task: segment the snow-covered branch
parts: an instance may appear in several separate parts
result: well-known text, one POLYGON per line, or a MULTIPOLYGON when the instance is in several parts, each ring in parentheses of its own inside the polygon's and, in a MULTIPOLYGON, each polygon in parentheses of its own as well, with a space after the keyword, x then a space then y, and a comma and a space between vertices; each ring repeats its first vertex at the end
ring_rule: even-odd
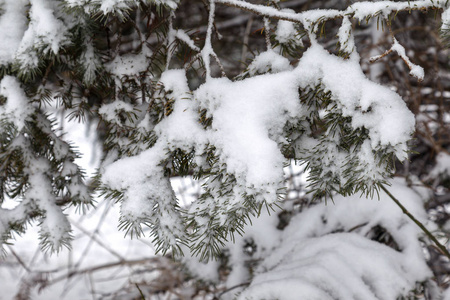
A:
POLYGON ((358 19, 360 21, 364 21, 375 16, 381 16, 386 18, 393 12, 447 8, 446 1, 421 0, 417 1, 406 1, 402 2, 388 1, 380 1, 376 2, 366 1, 354 3, 344 10, 320 9, 294 13, 281 11, 272 7, 268 7, 250 3, 240 0, 215 0, 215 2, 229 6, 235 7, 261 16, 294 22, 303 24, 307 29, 311 23, 324 22, 332 19, 341 18, 348 16, 358 19))
MULTIPOLYGON (((333 9, 285 9, 275 1, 262 6, 239 0, 210 0, 194 10, 197 19, 182 10, 192 8, 181 1, 164 0, 128 1, 43 0, 17 1, 4 1, 0 17, 0 35, 11 47, 0 46, 0 205, 0 243, 8 242, 15 232, 22 233, 29 221, 39 220, 41 245, 55 251, 69 243, 71 228, 64 211, 71 204, 80 207, 92 204, 90 189, 96 189, 101 197, 120 205, 119 229, 134 237, 150 236, 157 251, 178 257, 196 255, 205 261, 223 254, 228 246, 230 260, 236 266, 227 280, 228 286, 241 287, 241 282, 251 282, 242 297, 283 297, 284 291, 272 290, 269 281, 280 287, 275 274, 293 275, 283 270, 290 264, 317 277, 294 276, 294 282, 301 285, 306 296, 332 294, 339 298, 392 299, 411 290, 416 282, 430 278, 418 238, 420 233, 400 211, 390 212, 391 207, 365 209, 357 200, 336 207, 343 212, 333 213, 333 207, 311 206, 311 200, 346 199, 356 193, 386 199, 383 188, 391 183, 396 164, 409 158, 409 142, 416 127, 416 119, 406 102, 413 92, 401 92, 397 73, 406 70, 423 84, 428 81, 423 68, 412 62, 426 62, 425 56, 438 51, 436 46, 420 57, 415 56, 401 35, 393 36, 390 26, 396 26, 393 16, 404 11, 444 10, 442 30, 448 30, 449 15, 446 1, 363 1, 333 9), (85 182, 74 148, 65 140, 61 128, 65 116, 95 124, 104 155, 93 182, 85 182), (308 204, 304 212, 287 204, 285 167, 294 163, 304 166, 305 187, 302 192, 308 204), (251 239, 261 247, 254 251, 260 267, 253 279, 243 273, 247 265, 229 241, 237 241, 240 249, 251 239), (173 178, 183 176, 199 180, 198 198, 183 205, 173 187, 173 178), (388 48, 386 52, 371 59, 374 63, 391 53, 389 75, 381 66, 377 72, 389 86, 376 83, 366 77, 368 51, 372 56, 388 48), (282 239, 278 234, 278 215, 266 216, 264 211, 276 210, 278 205, 294 216, 282 239), (383 33, 375 34, 376 26, 360 23, 379 21, 389 26, 392 40, 386 39, 379 52, 383 33), (379 227, 396 241, 387 245, 371 240, 368 236, 379 227), (337 284, 339 270, 345 270, 356 290, 348 293, 337 284), (258 224, 272 235, 265 240, 257 228, 253 233, 248 225, 260 214, 264 216, 258 224), (49 116, 53 106, 62 112, 57 123, 49 116), (361 214, 347 220, 345 213, 355 206, 361 214), (368 34, 373 37, 373 46, 366 38, 363 47, 360 37, 368 34), (386 287, 390 283, 377 277, 393 278, 397 285, 386 287), (322 279, 331 285, 327 292, 322 289, 322 279), (248 11, 252 17, 232 15, 248 11), (374 268, 368 257, 384 268, 374 268), (320 271, 328 266, 331 271, 329 276, 320 271), (418 262, 412 266, 407 265, 410 258, 418 262), (361 261, 351 261, 353 252, 361 261), (332 31, 336 36, 318 35, 332 31), (18 20, 14 29, 8 22, 18 20), (235 25, 233 32, 223 32, 235 25), (302 227, 295 235, 296 226, 302 227)), ((432 229, 416 196, 411 213, 420 224, 432 229)), ((447 138, 447 133, 435 133, 436 124, 428 128, 430 137, 447 138)), ((407 183, 395 181, 393 188, 406 189, 407 183)), ((410 90, 419 84, 405 76, 410 90)), ((447 118, 441 113, 435 115, 441 125, 447 118)), ((439 92, 441 103, 446 92, 443 84, 439 92)), ((429 173, 435 178, 442 175, 440 170, 429 173)), ((337 7, 332 3, 313 7, 337 7)))

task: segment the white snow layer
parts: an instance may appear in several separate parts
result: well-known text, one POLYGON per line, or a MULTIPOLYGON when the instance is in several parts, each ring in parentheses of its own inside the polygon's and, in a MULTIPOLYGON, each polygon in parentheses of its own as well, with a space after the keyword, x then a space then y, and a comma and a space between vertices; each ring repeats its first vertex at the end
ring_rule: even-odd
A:
POLYGON ((302 77, 302 86, 313 86, 321 82, 332 94, 338 105, 342 110, 344 116, 352 117, 352 124, 355 129, 363 126, 368 129, 372 148, 378 145, 386 146, 390 145, 395 148, 397 157, 401 160, 405 159, 407 147, 406 142, 414 130, 415 121, 414 116, 407 108, 400 96, 388 88, 373 82, 366 78, 362 71, 358 62, 351 60, 345 60, 331 55, 319 45, 314 45, 306 52, 301 60, 297 69, 302 77))
POLYGON ((441 29, 442 31, 446 31, 450 29, 450 8, 446 8, 448 9, 445 9, 441 16, 442 20, 442 24, 441 29))
MULTIPOLYGON (((378 147, 391 147, 400 160, 406 157, 407 142, 414 129, 414 117, 399 95, 389 89, 367 79, 361 70, 359 63, 354 60, 346 60, 330 54, 317 44, 310 47, 299 62, 298 67, 294 69, 273 52, 264 53, 255 62, 255 70, 262 68, 272 58, 272 68, 279 73, 262 75, 234 82, 225 78, 210 78, 195 91, 191 93, 183 70, 171 70, 162 75, 161 80, 170 98, 174 98, 173 112, 153 128, 158 140, 154 146, 136 156, 122 159, 104 168, 103 181, 110 188, 124 192, 123 214, 134 221, 148 219, 157 205, 165 206, 175 201, 173 192, 160 164, 169 152, 179 148, 189 152, 195 149, 197 155, 201 155, 208 145, 213 145, 219 160, 218 166, 224 167, 223 172, 233 175, 239 183, 233 189, 231 196, 226 199, 217 194, 211 202, 218 201, 225 205, 238 206, 244 194, 255 196, 255 201, 273 203, 277 198, 277 193, 284 184, 283 165, 287 162, 280 149, 287 143, 283 130, 287 121, 295 123, 309 114, 299 101, 299 88, 313 88, 320 84, 333 95, 333 99, 344 116, 352 118, 353 129, 364 127, 368 130, 370 138, 365 142, 359 151, 360 160, 370 169, 364 174, 374 180, 370 167, 378 167, 372 151, 378 147), (198 121, 198 109, 205 109, 212 122, 210 127, 203 129, 198 121)), ((173 212, 171 225, 177 233, 181 234, 177 212, 173 212)), ((104 115, 113 118, 113 105, 99 109, 104 115)), ((174 231, 167 231, 168 235, 172 235, 174 231)))
MULTIPOLYGON (((337 196, 333 205, 319 204, 303 211, 294 217, 282 234, 281 241, 276 241, 272 246, 275 250, 266 252, 262 263, 258 268, 250 286, 239 295, 238 299, 278 299, 282 300, 293 299, 349 299, 395 299, 413 289, 416 282, 424 280, 432 275, 427 266, 418 237, 421 233, 419 228, 410 220, 403 213, 383 192, 379 200, 371 200, 354 196, 346 198, 337 196), (369 232, 376 225, 388 230, 400 250, 395 249, 370 239, 369 232)), ((426 213, 423 207, 423 201, 418 193, 407 187, 406 182, 402 179, 395 179, 390 191, 400 199, 409 211, 421 221, 426 223, 426 213)), ((263 226, 256 235, 261 239, 267 234, 263 226)))
POLYGON ((1 43, 0 44, 0 64, 6 64, 11 63, 20 44, 27 25, 26 8, 27 0, 22 0, 12 1, 2 0, 0 3, 3 13, 0 17, 0 38, 1 43))
MULTIPOLYGON (((86 1, 74 0, 68 0, 74 5, 80 5, 86 2, 90 2, 95 4, 100 3, 100 10, 105 14, 109 13, 113 13, 119 10, 124 10, 128 9, 131 5, 138 6, 140 2, 139 0, 90 0, 86 1)), ((177 0, 146 0, 145 2, 150 4, 163 5, 168 7, 173 10, 177 8, 179 1, 177 0)))
POLYGON ((22 39, 18 51, 18 55, 21 60, 26 60, 26 57, 31 49, 44 46, 44 53, 51 51, 56 54, 59 52, 60 46, 67 42, 66 36, 68 29, 62 21, 55 16, 55 8, 58 3, 51 0, 30 0, 30 11, 29 13, 30 21, 22 39))
POLYGON ((5 119, 8 121, 13 123, 19 131, 24 127, 26 119, 33 111, 25 94, 21 87, 19 81, 15 77, 9 76, 5 76, 0 83, 0 94, 6 98, 6 103, 0 107, 0 119, 5 119))

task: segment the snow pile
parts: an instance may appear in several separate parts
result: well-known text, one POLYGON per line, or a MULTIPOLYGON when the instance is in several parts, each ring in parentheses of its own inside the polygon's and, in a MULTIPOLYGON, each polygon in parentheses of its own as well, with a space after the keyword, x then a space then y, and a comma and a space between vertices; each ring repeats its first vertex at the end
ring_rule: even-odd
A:
POLYGON ((205 108, 212 119, 211 129, 205 132, 211 144, 215 146, 219 155, 220 163, 226 165, 227 172, 234 175, 248 190, 237 191, 237 195, 243 193, 256 194, 250 190, 253 189, 258 193, 267 195, 260 199, 271 202, 276 199, 276 190, 284 179, 282 170, 285 159, 280 152, 280 146, 284 143, 283 136, 283 128, 287 121, 302 113, 302 109, 298 100, 298 88, 291 73, 281 73, 271 75, 259 76, 241 81, 233 82, 226 79, 213 79, 202 86, 195 92, 195 96, 201 108, 205 108))
POLYGON ((296 36, 296 33, 295 24, 291 22, 283 20, 279 20, 277 26, 277 28, 275 32, 275 39, 279 41, 281 43, 288 43, 291 38, 296 36))
POLYGON ((26 0, 19 0, 15 1, 0 1, 3 12, 0 17, 0 38, 2 42, 0 45, 0 64, 7 64, 12 62, 16 52, 19 47, 21 40, 26 29, 27 22, 26 13, 26 0))
POLYGON ((441 152, 437 155, 436 160, 436 164, 432 171, 428 174, 432 177, 437 177, 440 175, 446 176, 450 177, 450 157, 449 153, 441 152))
MULTIPOLYGON (((275 40, 276 40, 281 44, 292 44, 296 46, 303 46, 303 42, 300 35, 296 24, 292 22, 284 20, 279 20, 275 31, 275 40)), ((290 13, 295 14, 295 11, 288 9, 284 9, 281 11, 290 13)))
POLYGON ((6 103, 0 107, 0 119, 3 121, 11 122, 19 131, 22 130, 25 125, 25 121, 34 110, 30 105, 28 99, 25 94, 23 90, 21 89, 19 81, 15 77, 9 76, 5 76, 0 83, 0 95, 6 98, 6 103))
POLYGON ((270 72, 271 73, 277 73, 282 71, 291 70, 292 68, 288 59, 278 54, 274 50, 269 50, 262 53, 255 57, 251 63, 248 68, 248 72, 251 76, 263 74, 270 72))
POLYGON ((375 148, 378 145, 385 146, 389 145, 393 147, 396 155, 401 160, 406 158, 407 142, 414 129, 414 116, 407 108, 400 96, 388 88, 373 82, 365 77, 358 62, 351 60, 347 60, 331 55, 319 45, 314 45, 306 52, 299 63, 297 70, 302 78, 300 84, 305 87, 309 86, 313 87, 319 83, 323 84, 326 90, 331 92, 333 98, 344 116, 352 118, 351 124, 354 129, 364 127, 369 131, 371 148, 375 148))
MULTIPOLYGON (((334 205, 319 204, 303 211, 294 217, 282 234, 281 242, 273 244, 276 248, 259 266, 250 286, 239 295, 239 299, 385 299, 395 299, 413 289, 416 282, 425 280, 432 275, 426 264, 419 240, 420 230, 385 194, 381 194, 380 201, 356 197, 336 197, 334 205), (375 228, 385 229, 392 237, 391 246, 372 240, 372 233, 375 228)), ((404 180, 396 179, 390 189, 393 194, 400 198, 409 211, 426 224, 426 213, 423 207, 423 201, 417 192, 407 187, 404 180)), ((263 238, 266 232, 263 228, 257 234, 263 238)))
POLYGON ((24 68, 32 68, 38 67, 38 49, 44 54, 58 54, 60 48, 69 43, 68 33, 69 29, 66 23, 60 19, 57 11, 59 5, 57 1, 49 0, 30 0, 30 10, 28 15, 30 19, 27 30, 25 31, 16 54, 16 58, 22 66, 24 68))
POLYGON ((147 70, 148 66, 148 58, 151 54, 146 46, 143 48, 147 50, 137 54, 128 54, 121 56, 120 55, 116 56, 114 60, 106 64, 105 68, 115 76, 119 78, 126 76, 133 76, 138 74, 147 70))
POLYGON ((352 24, 350 18, 346 17, 344 17, 340 28, 339 29, 338 35, 339 39, 339 42, 341 46, 341 50, 348 53, 352 53, 353 52, 355 48, 355 44, 353 39, 352 30, 352 24))

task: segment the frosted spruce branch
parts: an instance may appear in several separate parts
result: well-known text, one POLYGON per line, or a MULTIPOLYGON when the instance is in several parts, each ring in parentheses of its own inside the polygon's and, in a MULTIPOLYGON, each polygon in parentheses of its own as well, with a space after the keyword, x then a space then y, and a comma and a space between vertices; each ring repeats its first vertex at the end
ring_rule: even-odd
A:
MULTIPOLYGON (((192 37, 188 30, 175 28, 177 2, 162 1, 154 12, 150 6, 135 6, 139 1, 87 2, 73 0, 66 8, 41 5, 47 1, 32 1, 29 28, 17 33, 17 52, 4 59, 2 85, 7 91, 11 81, 18 87, 12 95, 2 91, 2 110, 17 128, 13 138, 27 139, 36 135, 36 124, 29 122, 28 104, 56 100, 73 118, 99 118, 103 127, 105 156, 96 181, 96 186, 104 196, 121 204, 120 228, 134 236, 141 237, 147 225, 159 251, 181 253, 184 246, 206 259, 219 253, 221 246, 236 233, 241 233, 251 217, 259 215, 262 208, 273 206, 285 196, 283 167, 293 157, 310 169, 309 185, 315 198, 340 194, 347 196, 359 191, 370 196, 392 176, 394 158, 405 159, 408 141, 414 128, 414 117, 398 94, 367 79, 357 58, 351 17, 361 21, 374 17, 387 18, 395 11, 446 7, 444 3, 429 1, 397 2, 388 1, 355 3, 344 10, 313 10, 296 13, 237 0, 210 0, 204 39, 192 37), (214 59, 225 76, 225 69, 214 49, 214 25, 216 8, 219 4, 237 7, 264 18, 266 49, 254 58, 247 69, 234 80, 214 77, 214 59), (170 182, 174 175, 191 175, 205 183, 198 201, 185 208, 180 208, 170 182), (343 17, 338 33, 343 58, 332 54, 315 39, 317 23, 343 17), (41 10, 48 14, 64 16, 49 27, 42 23, 33 13, 41 10), (301 49, 303 33, 310 35, 311 47, 286 55, 282 48, 301 49), (49 37, 62 22, 65 34, 53 42, 49 37), (185 70, 190 67, 202 69, 205 76, 193 75, 185 70), (42 28, 50 30, 42 37, 31 35, 42 28), (13 105, 17 95, 21 100, 22 111, 13 105), (144 13, 126 14, 130 9, 148 10, 144 13), (21 42, 38 46, 32 49, 20 46, 21 42), (192 57, 180 59, 186 48, 192 57), (22 86, 27 86, 27 93, 19 91, 22 86), (199 85, 198 89, 191 86, 192 81, 199 85), (185 66, 184 70, 170 68, 185 66)), ((76 156, 67 145, 62 159, 49 147, 38 148, 47 142, 58 143, 53 128, 49 125, 47 131, 31 140, 35 144, 33 155, 48 161, 51 166, 38 166, 53 202, 61 195, 76 202, 89 202, 86 186, 82 194, 82 173, 73 162, 76 156), (72 171, 63 170, 63 158, 72 171)), ((17 202, 27 197, 27 185, 19 178, 38 179, 28 168, 16 169, 8 168, 13 184, 4 187, 17 202)), ((35 197, 28 199, 40 209, 31 216, 42 216, 54 207, 35 197)), ((22 225, 28 212, 20 212, 0 229, 7 234, 12 225, 22 225)), ((7 6, 5 15, 23 18, 27 12, 21 8, 7 6)), ((60 224, 66 224, 58 235, 68 234, 69 228, 60 212, 60 224)), ((7 149, 5 156, 20 160, 20 154, 7 149)), ((406 59, 399 44, 394 41, 394 50, 406 59)), ((3 139, 6 148, 13 148, 10 136, 3 139)), ((52 232, 44 232, 43 238, 50 239, 52 232)), ((32 158, 26 161, 32 167, 32 158)))

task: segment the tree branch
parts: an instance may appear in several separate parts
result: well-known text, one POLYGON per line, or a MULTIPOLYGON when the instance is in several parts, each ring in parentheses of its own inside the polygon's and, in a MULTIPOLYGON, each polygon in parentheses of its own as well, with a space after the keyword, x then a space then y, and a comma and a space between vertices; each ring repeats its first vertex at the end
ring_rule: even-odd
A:
POLYGON ((399 206, 403 213, 407 215, 412 221, 418 225, 421 229, 435 244, 439 249, 443 255, 447 256, 450 260, 450 254, 446 247, 440 243, 428 229, 418 220, 401 204, 399 200, 388 191, 384 185, 380 185, 381 189, 399 206))
POLYGON ((446 8, 445 1, 435 3, 432 1, 422 1, 424 0, 401 2, 388 1, 378 2, 373 2, 367 1, 363 2, 359 2, 349 6, 344 10, 318 9, 317 10, 294 13, 277 10, 276 8, 253 4, 240 0, 217 0, 214 2, 247 11, 260 16, 299 23, 305 25, 329 20, 351 15, 352 16, 357 15, 358 20, 363 20, 369 17, 372 17, 377 14, 382 14, 385 18, 391 13, 397 11, 404 11, 421 10, 446 8), (364 5, 364 10, 359 6, 364 5))

